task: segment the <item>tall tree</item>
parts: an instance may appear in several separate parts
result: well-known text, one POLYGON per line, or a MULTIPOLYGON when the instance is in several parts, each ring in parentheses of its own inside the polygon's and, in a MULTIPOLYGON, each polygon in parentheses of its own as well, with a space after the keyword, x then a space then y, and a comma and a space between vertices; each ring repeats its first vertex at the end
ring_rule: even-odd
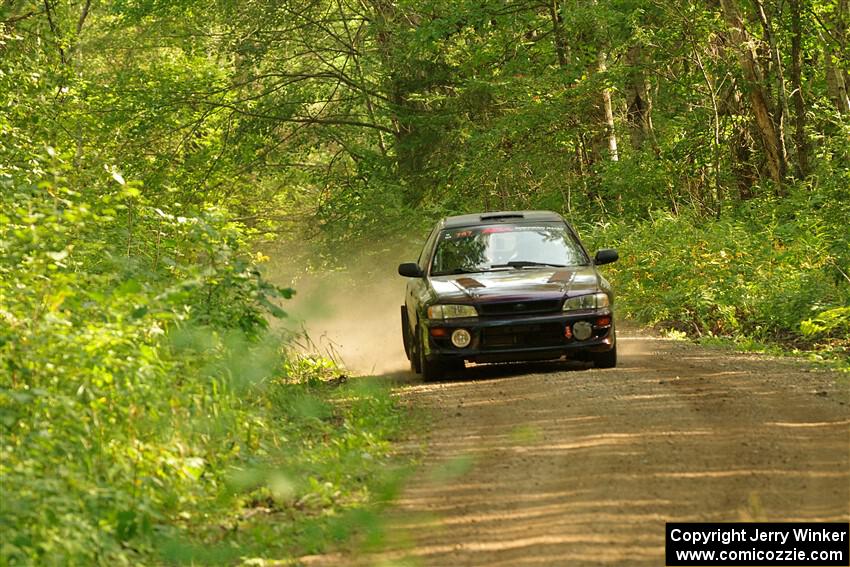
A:
POLYGON ((794 106, 794 138, 796 150, 796 173, 799 178, 807 177, 809 170, 809 151, 808 136, 806 132, 806 108, 802 80, 803 56, 802 49, 803 33, 801 21, 802 13, 801 0, 790 0, 791 22, 791 58, 792 66, 791 70, 792 98, 794 106))
POLYGON ((630 126, 632 144, 635 149, 640 149, 648 137, 651 141, 653 135, 652 114, 652 98, 646 73, 643 51, 643 45, 635 44, 626 51, 627 77, 625 90, 627 109, 627 114, 630 126))
POLYGON ((833 7, 832 12, 828 15, 824 31, 822 31, 824 63, 828 93, 839 113, 845 115, 850 113, 850 67, 848 67, 847 58, 850 54, 848 50, 848 19, 850 19, 850 0, 838 0, 833 7))
POLYGON ((732 40, 737 52, 738 59, 745 83, 745 89, 749 94, 750 103, 765 154, 771 178, 779 185, 783 183, 786 170, 786 162, 781 149, 779 132, 772 115, 771 95, 765 86, 765 78, 755 50, 756 42, 747 30, 736 0, 721 0, 722 11, 729 27, 732 40))

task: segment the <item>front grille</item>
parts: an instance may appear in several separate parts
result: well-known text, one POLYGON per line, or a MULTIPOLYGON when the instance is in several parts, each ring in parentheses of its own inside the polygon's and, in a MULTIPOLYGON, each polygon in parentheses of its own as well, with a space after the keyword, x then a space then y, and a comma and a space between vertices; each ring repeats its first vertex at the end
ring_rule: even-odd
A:
POLYGON ((482 350, 492 349, 509 348, 556 346, 564 344, 564 325, 560 323, 543 323, 541 324, 513 325, 493 327, 486 327, 481 330, 480 345, 482 350))
POLYGON ((514 315, 536 313, 554 312, 558 310, 561 303, 559 299, 545 300, 538 300, 507 302, 491 303, 484 303, 479 305, 480 313, 484 315, 496 316, 501 315, 514 315))

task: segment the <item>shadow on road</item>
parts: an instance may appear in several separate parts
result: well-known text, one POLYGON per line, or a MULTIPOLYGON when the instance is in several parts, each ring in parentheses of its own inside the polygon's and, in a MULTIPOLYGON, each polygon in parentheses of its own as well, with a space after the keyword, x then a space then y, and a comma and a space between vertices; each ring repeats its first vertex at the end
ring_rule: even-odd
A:
MULTIPOLYGON (((471 382, 512 378, 534 374, 553 374, 585 370, 591 367, 589 363, 574 361, 543 361, 512 363, 468 364, 464 370, 448 372, 444 378, 432 384, 446 384, 458 382, 471 382)), ((394 371, 376 375, 375 379, 388 382, 395 385, 405 385, 428 384, 422 381, 421 376, 409 370, 403 371, 394 371)))
POLYGON ((410 372, 384 374, 380 379, 395 381, 399 398, 428 414, 428 455, 386 521, 389 546, 380 559, 424 565, 642 565, 663 565, 665 521, 847 521, 850 517, 850 414, 841 384, 826 373, 814 373, 795 362, 709 350, 687 344, 643 338, 625 341, 621 367, 609 370, 586 369, 586 365, 570 362, 476 365, 442 382, 424 383, 410 372))

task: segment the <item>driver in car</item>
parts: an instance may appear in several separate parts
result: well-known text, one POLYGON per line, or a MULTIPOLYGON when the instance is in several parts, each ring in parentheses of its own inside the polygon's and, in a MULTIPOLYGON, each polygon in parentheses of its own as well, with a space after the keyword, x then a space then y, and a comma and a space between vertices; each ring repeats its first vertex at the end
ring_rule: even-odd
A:
POLYGON ((497 232, 489 235, 488 248, 488 255, 491 261, 491 265, 505 265, 510 262, 518 259, 517 238, 513 232, 497 232))

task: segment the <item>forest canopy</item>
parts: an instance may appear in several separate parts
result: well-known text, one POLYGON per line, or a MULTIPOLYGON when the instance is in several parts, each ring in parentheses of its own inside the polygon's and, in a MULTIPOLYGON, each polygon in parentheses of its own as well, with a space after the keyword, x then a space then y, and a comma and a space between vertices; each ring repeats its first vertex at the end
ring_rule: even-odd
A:
MULTIPOLYGON (((263 243, 308 242, 312 268, 341 263, 349 250, 390 237, 413 242, 440 215, 486 210, 539 208, 561 212, 590 242, 619 247, 622 260, 610 273, 621 299, 621 315, 695 336, 778 343, 846 360, 850 325, 850 4, 847 0, 221 0, 43 0, 0 0, 0 449, 2 558, 3 563, 129 562, 164 552, 155 542, 209 525, 225 495, 245 498, 227 479, 260 454, 299 470, 310 458, 275 453, 288 437, 309 448, 324 435, 347 435, 349 458, 367 449, 382 456, 399 421, 391 402, 373 391, 355 394, 374 420, 349 412, 336 419, 324 404, 301 411, 328 392, 312 390, 334 373, 324 362, 293 357, 268 332, 268 319, 283 315, 292 290, 265 278, 263 243)), ((261 475, 241 488, 266 490, 272 499, 313 493, 328 507, 335 489, 359 483, 330 465, 301 486, 261 475)), ((274 262, 302 261, 293 253, 274 262)))

